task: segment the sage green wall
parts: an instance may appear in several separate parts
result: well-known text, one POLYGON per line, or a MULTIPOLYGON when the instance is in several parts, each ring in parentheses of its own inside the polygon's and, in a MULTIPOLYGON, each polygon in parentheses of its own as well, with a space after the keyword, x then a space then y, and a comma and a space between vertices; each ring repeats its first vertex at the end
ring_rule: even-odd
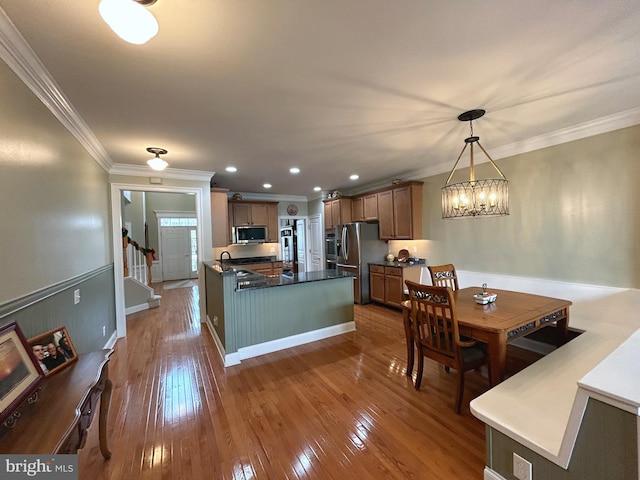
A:
POLYGON ((0 122, 0 254, 0 326, 16 320, 27 338, 65 325, 79 353, 102 348, 115 330, 115 301, 111 239, 108 175, 48 109, 22 82, 5 63, 0 61, 0 84, 3 94, 0 122), (82 300, 76 305, 73 300, 73 292, 78 288, 82 300))
MULTIPOLYGON (((510 215, 506 217, 445 220, 441 219, 441 201, 440 190, 446 179, 446 174, 424 179, 424 238, 428 240, 428 251, 423 252, 430 264, 454 263, 458 269, 615 287, 640 288, 639 236, 640 230, 640 162, 637 155, 640 150, 640 126, 635 126, 503 159, 497 162, 510 182, 510 215)), ((494 175, 489 165, 483 164, 477 169, 476 176, 494 175)), ((455 181, 462 181, 468 174, 468 168, 456 173, 455 181)))
POLYGON ((129 237, 141 245, 144 245, 144 192, 138 191, 130 191, 130 202, 124 201, 122 204, 122 209, 123 227, 126 222, 131 222, 131 229, 129 232, 129 237))
POLYGON ((0 250, 0 304, 4 303, 104 266, 113 262, 110 231, 108 175, 58 120, 4 63, 0 61, 0 83, 3 93, 0 120, 0 205, 0 236, 2 243, 0 250))

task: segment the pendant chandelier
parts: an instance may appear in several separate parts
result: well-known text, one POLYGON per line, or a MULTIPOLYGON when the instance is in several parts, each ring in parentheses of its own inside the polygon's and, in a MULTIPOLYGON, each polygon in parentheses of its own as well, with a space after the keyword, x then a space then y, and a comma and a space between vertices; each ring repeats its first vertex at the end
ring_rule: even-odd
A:
POLYGON ((481 117, 486 113, 482 108, 461 113, 457 119, 464 122, 469 121, 470 127, 470 136, 465 139, 465 144, 449 175, 444 187, 442 187, 442 219, 484 216, 503 216, 509 214, 508 203, 508 181, 504 175, 480 143, 478 136, 474 136, 472 121, 481 117), (475 176, 474 161, 474 147, 475 143, 479 147, 501 178, 476 180, 475 176), (468 146, 470 151, 470 168, 469 181, 456 183, 449 183, 457 167, 459 162, 468 146))

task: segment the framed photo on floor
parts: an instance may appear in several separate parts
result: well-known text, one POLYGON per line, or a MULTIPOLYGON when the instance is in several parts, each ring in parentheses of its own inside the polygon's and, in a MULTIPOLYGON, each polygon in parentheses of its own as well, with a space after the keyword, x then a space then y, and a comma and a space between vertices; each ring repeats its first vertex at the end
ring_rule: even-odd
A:
POLYGON ((44 378, 44 374, 40 368, 33 354, 30 346, 16 322, 12 322, 0 328, 0 424, 4 423, 23 402, 33 394, 44 378))
POLYGON ((46 376, 51 375, 68 366, 72 363, 77 360, 77 353, 73 345, 70 336, 64 326, 49 331, 29 339, 28 342, 33 353, 41 369, 46 376))

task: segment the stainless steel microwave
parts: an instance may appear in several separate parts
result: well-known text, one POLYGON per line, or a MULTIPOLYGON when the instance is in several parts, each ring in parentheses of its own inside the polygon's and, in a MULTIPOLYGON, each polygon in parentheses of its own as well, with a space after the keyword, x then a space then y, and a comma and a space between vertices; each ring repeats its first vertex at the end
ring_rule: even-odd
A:
POLYGON ((267 227, 232 227, 232 244, 242 244, 265 243, 267 240, 267 227))

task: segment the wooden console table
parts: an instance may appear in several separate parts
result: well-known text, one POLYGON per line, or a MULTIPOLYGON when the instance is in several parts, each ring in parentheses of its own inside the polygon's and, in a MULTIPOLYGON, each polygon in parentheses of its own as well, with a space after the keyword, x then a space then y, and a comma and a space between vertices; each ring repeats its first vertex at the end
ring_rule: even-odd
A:
POLYGON ((96 409, 100 402, 99 427, 99 442, 102 455, 106 460, 112 455, 108 449, 106 427, 112 386, 108 374, 108 363, 113 350, 103 350, 79 355, 78 360, 68 367, 47 378, 39 388, 37 401, 31 404, 25 402, 20 408, 21 414, 13 428, 9 429, 0 425, 0 453, 7 454, 74 454, 84 446, 88 429, 91 424, 96 409))

